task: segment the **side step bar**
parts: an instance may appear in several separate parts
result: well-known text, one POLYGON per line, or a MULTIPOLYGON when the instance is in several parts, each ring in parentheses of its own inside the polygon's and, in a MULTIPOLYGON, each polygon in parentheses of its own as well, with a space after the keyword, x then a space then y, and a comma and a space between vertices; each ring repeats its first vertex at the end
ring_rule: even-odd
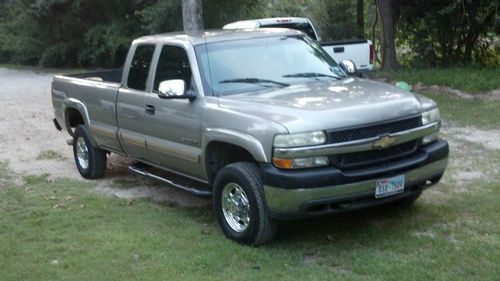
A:
POLYGON ((130 165, 128 168, 129 171, 134 174, 166 184, 170 185, 174 187, 182 190, 197 196, 204 197, 210 197, 212 194, 212 192, 207 190, 203 190, 192 187, 187 186, 173 181, 161 176, 153 174, 142 169, 136 165, 130 165))

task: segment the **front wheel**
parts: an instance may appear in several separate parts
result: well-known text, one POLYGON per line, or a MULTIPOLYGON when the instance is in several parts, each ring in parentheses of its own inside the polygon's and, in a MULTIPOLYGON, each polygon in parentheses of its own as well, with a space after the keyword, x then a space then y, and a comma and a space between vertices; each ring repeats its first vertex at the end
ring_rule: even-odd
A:
POLYGON ((98 148, 95 148, 91 143, 89 134, 87 130, 84 125, 78 125, 74 133, 73 146, 74 157, 76 165, 82 177, 89 179, 93 179, 97 178, 102 177, 105 171, 106 165, 106 152, 98 148))
POLYGON ((231 164, 223 168, 217 175, 214 182, 214 189, 213 204, 217 218, 222 230, 227 237, 239 243, 253 245, 260 245, 271 240, 276 232, 277 228, 277 223, 269 217, 268 210, 262 188, 262 184, 258 167, 255 164, 243 162, 231 164))

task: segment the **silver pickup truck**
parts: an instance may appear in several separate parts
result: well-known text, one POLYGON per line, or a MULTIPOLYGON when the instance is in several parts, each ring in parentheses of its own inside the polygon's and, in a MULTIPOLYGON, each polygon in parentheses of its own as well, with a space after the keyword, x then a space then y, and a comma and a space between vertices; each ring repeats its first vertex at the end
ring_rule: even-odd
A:
POLYGON ((438 182, 447 166, 448 143, 439 139, 440 117, 435 101, 384 83, 349 77, 345 70, 354 71, 352 63, 343 62, 341 67, 314 41, 300 32, 286 29, 264 29, 208 31, 198 37, 175 33, 143 37, 133 41, 123 69, 73 75, 56 75, 51 86, 56 128, 67 130, 71 136, 76 165, 83 178, 93 179, 104 175, 107 154, 115 153, 134 159, 138 163, 129 167, 133 173, 164 182, 198 195, 212 196, 215 213, 222 230, 227 237, 241 243, 256 245, 269 241, 276 232, 278 221, 341 212, 393 202, 409 204, 418 198, 424 189, 438 182))

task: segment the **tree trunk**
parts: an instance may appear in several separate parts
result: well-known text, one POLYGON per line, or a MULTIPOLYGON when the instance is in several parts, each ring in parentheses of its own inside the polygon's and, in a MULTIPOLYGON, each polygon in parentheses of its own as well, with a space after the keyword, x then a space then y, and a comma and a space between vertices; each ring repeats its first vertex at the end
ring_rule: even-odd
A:
POLYGON ((371 35, 373 47, 374 49, 374 61, 379 62, 377 63, 381 64, 381 62, 378 55, 378 50, 376 40, 377 39, 376 32, 376 28, 378 24, 379 16, 377 2, 376 0, 374 1, 375 7, 375 13, 374 18, 375 16, 372 26, 371 35))
POLYGON ((395 39, 395 22, 393 6, 393 0, 377 0, 377 5, 380 16, 381 21, 382 37, 382 69, 387 70, 397 69, 399 66, 396 56, 395 39))
POLYGON ((183 24, 184 30, 186 34, 193 35, 197 35, 203 33, 204 27, 203 21, 203 17, 202 0, 182 0, 182 8, 183 24))
POLYGON ((363 38, 365 37, 364 26, 364 0, 357 0, 357 21, 358 37, 362 39, 363 38))

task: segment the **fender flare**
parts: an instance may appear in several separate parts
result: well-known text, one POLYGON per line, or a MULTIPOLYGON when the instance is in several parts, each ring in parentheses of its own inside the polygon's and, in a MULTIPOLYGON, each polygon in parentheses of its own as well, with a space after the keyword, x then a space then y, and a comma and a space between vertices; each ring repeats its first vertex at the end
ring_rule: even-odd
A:
MULTIPOLYGON (((65 123, 65 127, 68 133, 72 136, 74 135, 73 131, 71 127, 69 117, 67 113, 69 109, 74 109, 78 111, 81 115, 83 119, 84 125, 87 129, 89 133, 90 133, 91 124, 89 114, 87 108, 84 103, 76 99, 72 98, 69 98, 65 99, 62 106, 63 118, 65 123)), ((95 140, 92 135, 91 133, 90 135, 90 139, 91 139, 93 145, 95 146, 96 144, 95 140)))
POLYGON ((248 134, 241 132, 233 130, 220 128, 207 128, 205 133, 203 137, 202 145, 203 155, 206 155, 206 150, 209 144, 214 141, 218 141, 228 143, 242 148, 248 151, 253 157, 257 162, 270 162, 260 141, 256 138, 248 134))

